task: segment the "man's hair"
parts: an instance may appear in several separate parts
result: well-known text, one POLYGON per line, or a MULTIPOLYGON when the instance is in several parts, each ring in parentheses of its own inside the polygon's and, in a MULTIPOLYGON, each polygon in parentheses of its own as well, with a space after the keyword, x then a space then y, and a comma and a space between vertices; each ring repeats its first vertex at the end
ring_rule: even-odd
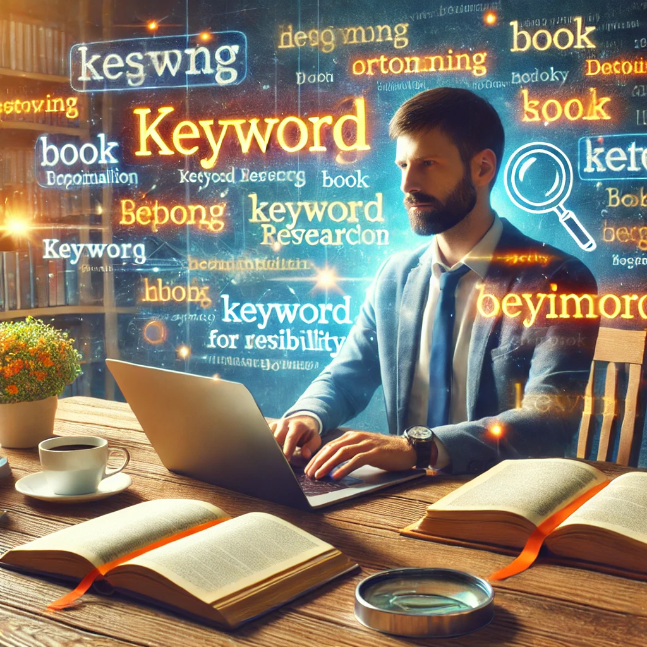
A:
POLYGON ((496 169, 490 188, 494 185, 501 163, 504 147, 504 131, 498 114, 490 103, 469 90, 450 87, 440 87, 421 92, 405 102, 396 112, 390 122, 389 131, 391 138, 396 138, 402 135, 428 131, 436 127, 440 128, 457 146, 463 162, 467 170, 473 155, 485 149, 490 149, 496 154, 496 169))

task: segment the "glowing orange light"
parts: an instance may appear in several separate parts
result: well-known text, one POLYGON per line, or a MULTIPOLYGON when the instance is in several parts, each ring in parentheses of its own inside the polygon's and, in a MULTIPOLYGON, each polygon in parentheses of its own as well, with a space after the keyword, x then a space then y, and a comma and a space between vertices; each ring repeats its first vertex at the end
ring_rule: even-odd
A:
POLYGON ((337 287, 337 280, 338 278, 334 270, 330 269, 327 267, 317 273, 317 278, 316 287, 323 289, 328 289, 337 287))
POLYGON ((281 250, 282 246, 278 241, 274 241, 276 242, 272 243, 272 250, 277 253, 281 250))
POLYGON ((206 42, 210 41, 212 38, 212 34, 207 31, 200 33, 199 37, 201 41, 206 42))
POLYGON ((4 226, 4 230, 14 235, 24 235, 29 231, 30 227, 27 222, 21 219, 16 218, 16 219, 7 220, 4 226))
POLYGON ((162 321, 156 320, 152 320, 147 322, 143 329, 142 334, 145 341, 152 345, 158 345, 163 343, 167 337, 167 330, 166 326, 162 321))
POLYGON ((220 378, 219 373, 218 375, 217 373, 213 375, 213 379, 216 380, 220 380, 220 378))
POLYGON ((190 348, 188 346, 184 345, 184 346, 179 347, 177 351, 179 356, 184 359, 186 359, 190 356, 191 352, 190 348))
POLYGON ((500 425, 496 425, 492 427, 491 432, 494 436, 499 437, 502 435, 502 429, 500 425))
POLYGON ((158 24, 156 21, 149 21, 147 25, 147 28, 151 31, 155 31, 157 30, 159 25, 158 24))
POLYGON ((497 21, 497 15, 493 12, 489 12, 485 14, 484 18, 484 22, 489 25, 494 25, 497 21))

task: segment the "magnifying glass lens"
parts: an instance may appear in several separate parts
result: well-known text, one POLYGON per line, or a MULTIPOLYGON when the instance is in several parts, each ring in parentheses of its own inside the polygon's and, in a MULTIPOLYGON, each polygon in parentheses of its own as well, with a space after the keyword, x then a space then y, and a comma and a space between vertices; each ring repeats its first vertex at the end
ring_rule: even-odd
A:
POLYGON ((374 606, 380 609, 406 614, 427 615, 436 615, 451 614, 474 608, 486 600, 487 594, 477 586, 461 582, 457 584, 451 577, 416 577, 396 578, 374 584, 365 591, 365 598, 374 606))
POLYGON ((538 151, 519 165, 518 173, 517 188, 519 192, 527 201, 537 204, 541 204, 554 198, 560 186, 560 170, 555 158, 538 151))

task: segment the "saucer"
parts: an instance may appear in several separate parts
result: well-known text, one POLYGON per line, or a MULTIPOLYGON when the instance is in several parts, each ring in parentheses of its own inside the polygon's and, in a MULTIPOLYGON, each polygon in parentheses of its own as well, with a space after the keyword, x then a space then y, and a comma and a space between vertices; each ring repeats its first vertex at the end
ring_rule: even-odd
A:
POLYGON ((19 479, 15 484, 16 491, 36 499, 61 503, 79 503, 99 500, 121 492, 128 488, 132 482, 130 476, 122 472, 106 478, 101 481, 97 490, 91 493, 78 495, 63 495, 52 492, 43 472, 38 472, 19 479))

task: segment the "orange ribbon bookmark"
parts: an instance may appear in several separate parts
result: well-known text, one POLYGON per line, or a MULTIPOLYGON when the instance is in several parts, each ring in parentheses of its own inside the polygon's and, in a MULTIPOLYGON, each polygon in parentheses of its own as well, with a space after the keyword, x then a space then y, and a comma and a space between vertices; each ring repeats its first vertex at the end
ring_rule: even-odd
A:
POLYGON ((552 515, 538 526, 528 539, 524 548, 518 557, 506 567, 489 576, 488 581, 502 580, 519 573, 530 567, 535 561, 546 537, 551 533, 565 520, 586 502, 607 486, 611 481, 606 481, 594 487, 552 515))
POLYGON ((126 562, 152 550, 196 533, 216 525, 231 518, 227 517, 210 521, 190 528, 136 550, 126 555, 95 568, 86 575, 74 590, 46 606, 48 611, 55 611, 64 609, 70 606, 78 599, 86 593, 96 579, 102 579, 109 571, 126 562))

